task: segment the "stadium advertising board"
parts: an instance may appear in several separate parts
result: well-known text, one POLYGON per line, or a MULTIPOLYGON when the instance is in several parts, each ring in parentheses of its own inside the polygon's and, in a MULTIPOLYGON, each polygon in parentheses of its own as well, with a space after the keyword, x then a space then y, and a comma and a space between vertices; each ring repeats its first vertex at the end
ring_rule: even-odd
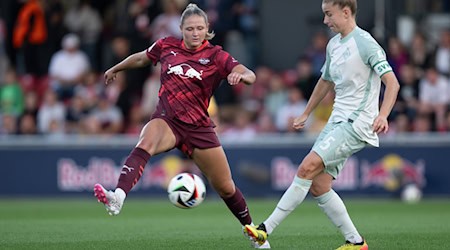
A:
MULTIPOLYGON (((28 147, 17 149, 1 149, 2 169, 8 173, 0 184, 0 195, 8 196, 27 195, 78 195, 92 192, 93 184, 100 182, 108 188, 115 187, 124 157, 129 153, 129 147, 109 148, 100 147, 65 149, 59 147, 53 148, 28 147)), ((396 196, 406 184, 414 183, 423 189, 424 195, 433 195, 450 196, 450 184, 445 177, 450 175, 450 169, 442 167, 449 147, 397 147, 368 148, 354 155, 346 162, 346 166, 334 183, 334 188, 342 194, 363 196, 367 195, 396 196)), ((243 147, 225 147, 235 181, 240 188, 249 197, 264 197, 279 196, 289 186, 301 160, 309 152, 309 147, 243 147)), ((152 158, 149 162, 140 181, 133 191, 137 194, 155 196, 166 195, 166 188, 170 178, 180 172, 189 171, 199 174, 198 169, 188 160, 180 156, 175 150, 152 158)))

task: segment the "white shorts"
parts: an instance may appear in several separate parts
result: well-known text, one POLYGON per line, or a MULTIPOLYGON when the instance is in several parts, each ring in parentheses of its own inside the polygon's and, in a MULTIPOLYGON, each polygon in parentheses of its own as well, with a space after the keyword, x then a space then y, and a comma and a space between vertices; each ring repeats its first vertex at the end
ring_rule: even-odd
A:
POLYGON ((324 171, 332 176, 336 178, 342 169, 345 162, 350 156, 364 148, 367 144, 366 142, 361 140, 354 130, 352 126, 351 122, 341 122, 337 123, 328 123, 324 128, 316 140, 311 150, 315 152, 321 157, 325 167, 324 171))

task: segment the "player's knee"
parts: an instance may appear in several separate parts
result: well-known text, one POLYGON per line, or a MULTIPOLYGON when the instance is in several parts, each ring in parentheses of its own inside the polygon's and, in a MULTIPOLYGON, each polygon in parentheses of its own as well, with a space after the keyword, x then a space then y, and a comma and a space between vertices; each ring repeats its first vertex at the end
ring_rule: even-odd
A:
POLYGON ((321 171, 320 166, 319 164, 315 164, 314 162, 310 161, 303 161, 300 166, 299 168, 298 175, 300 178, 307 179, 312 179, 321 171))
POLYGON ((145 150, 151 155, 155 155, 156 150, 157 146, 157 144, 153 141, 145 138, 141 138, 138 143, 137 146, 137 147, 141 148, 145 150))
POLYGON ((219 196, 223 198, 227 198, 231 197, 234 193, 235 192, 235 188, 234 185, 226 184, 222 183, 218 185, 214 185, 214 182, 213 185, 215 189, 219 196))
POLYGON ((321 196, 322 195, 329 191, 331 188, 328 184, 322 183, 318 183, 313 181, 313 182, 310 189, 310 193, 315 197, 321 196))

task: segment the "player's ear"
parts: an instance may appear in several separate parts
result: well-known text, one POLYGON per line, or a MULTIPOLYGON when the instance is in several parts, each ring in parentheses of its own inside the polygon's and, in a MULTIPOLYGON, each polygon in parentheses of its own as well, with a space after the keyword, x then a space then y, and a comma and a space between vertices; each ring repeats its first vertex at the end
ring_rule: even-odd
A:
POLYGON ((347 19, 352 16, 352 14, 350 8, 347 6, 345 6, 342 10, 344 14, 344 17, 347 19))

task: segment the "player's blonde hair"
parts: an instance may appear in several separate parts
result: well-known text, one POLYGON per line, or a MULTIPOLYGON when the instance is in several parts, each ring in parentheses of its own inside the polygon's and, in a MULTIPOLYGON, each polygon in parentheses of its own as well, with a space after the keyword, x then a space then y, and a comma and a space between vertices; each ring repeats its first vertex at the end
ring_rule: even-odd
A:
POLYGON ((345 7, 349 7, 352 12, 352 15, 355 16, 356 16, 357 10, 357 0, 323 0, 322 4, 323 3, 325 3, 334 5, 338 5, 341 9, 345 7))
MULTIPOLYGON (((205 12, 195 4, 191 3, 185 8, 181 16, 181 26, 183 25, 186 18, 193 15, 197 15, 203 17, 208 27, 209 25, 208 18, 205 12)), ((215 36, 214 32, 210 32, 208 31, 205 38, 206 40, 210 40, 215 36)))

